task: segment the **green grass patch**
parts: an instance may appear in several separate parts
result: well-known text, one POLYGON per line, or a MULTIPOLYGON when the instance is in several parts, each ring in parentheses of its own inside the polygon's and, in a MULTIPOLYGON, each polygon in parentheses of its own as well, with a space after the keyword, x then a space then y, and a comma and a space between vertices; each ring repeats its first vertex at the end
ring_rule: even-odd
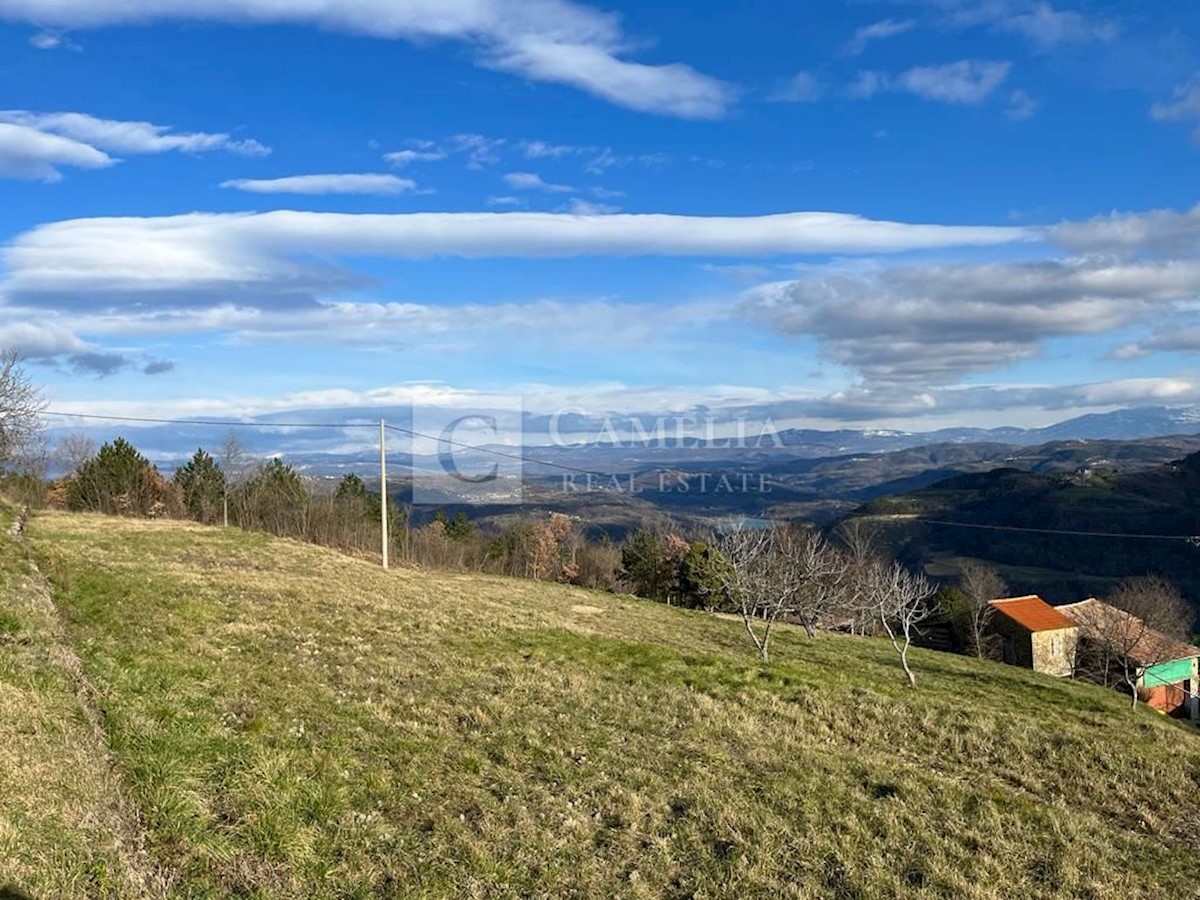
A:
MULTIPOLYGON (((48 898, 141 897, 141 885, 133 879, 122 843, 128 827, 118 808, 115 783, 101 741, 85 714, 77 694, 76 675, 63 652, 61 628, 42 584, 35 578, 21 546, 5 537, 0 539, 0 896, 48 898)), ((1 519, 12 519, 7 510, 1 519)))

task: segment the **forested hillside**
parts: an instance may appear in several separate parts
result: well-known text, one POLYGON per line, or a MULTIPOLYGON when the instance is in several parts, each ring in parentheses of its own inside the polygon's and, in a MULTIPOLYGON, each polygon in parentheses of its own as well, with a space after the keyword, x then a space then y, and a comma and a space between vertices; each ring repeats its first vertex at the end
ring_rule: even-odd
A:
POLYGON ((1200 456, 1198 452, 1171 464, 1143 471, 1116 474, 1104 471, 1043 475, 1007 469, 955 477, 911 493, 878 499, 860 510, 866 516, 905 517, 888 522, 903 555, 912 562, 928 562, 946 558, 977 557, 1001 564, 1013 590, 1038 592, 1048 599, 1064 602, 1102 590, 1123 577, 1155 573, 1176 581, 1188 596, 1200 601, 1200 546, 1173 537, 1200 535, 1200 456), (1105 533, 1113 538, 1054 533, 1062 531, 1105 533))

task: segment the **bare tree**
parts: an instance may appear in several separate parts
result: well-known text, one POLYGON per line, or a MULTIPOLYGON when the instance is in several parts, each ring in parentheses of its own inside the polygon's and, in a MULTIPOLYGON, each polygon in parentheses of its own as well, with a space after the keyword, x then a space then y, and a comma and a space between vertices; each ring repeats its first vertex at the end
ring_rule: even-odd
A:
POLYGON ((782 618, 795 618, 812 638, 822 620, 835 607, 836 585, 833 576, 840 570, 837 556, 816 531, 778 525, 767 529, 738 528, 722 536, 719 545, 730 565, 722 576, 727 599, 740 610, 745 628, 764 662, 769 662, 769 649, 774 626, 782 618))
POLYGON ((908 651, 921 623, 931 616, 933 610, 928 601, 937 590, 925 575, 912 572, 896 561, 888 565, 878 565, 873 568, 870 593, 874 595, 880 622, 899 657, 904 672, 911 687, 916 687, 916 677, 908 662, 908 651))
POLYGON ((47 406, 40 389, 29 380, 22 366, 20 353, 13 349, 0 352, 0 463, 6 464, 30 444, 40 431, 40 415, 47 406))
POLYGON ((841 580, 838 576, 845 570, 837 552, 825 542, 820 533, 812 529, 781 528, 776 530, 774 537, 774 567, 778 583, 777 592, 780 596, 790 595, 790 603, 786 613, 798 619, 810 639, 815 637, 817 630, 839 607, 841 580))
POLYGON ((966 603, 964 618, 967 629, 968 650, 981 659, 994 658, 996 654, 997 638, 990 630, 990 624, 994 611, 990 601, 1006 597, 1008 585, 994 569, 976 561, 968 561, 960 567, 959 586, 966 603))
POLYGON ((9 462, 10 471, 15 477, 11 486, 22 505, 28 507, 39 507, 45 504, 48 494, 47 478, 51 468, 52 455, 44 431, 39 430, 18 449, 9 462))
POLYGON ((730 564, 724 576, 724 589, 727 599, 739 609, 746 630, 764 662, 769 662, 769 647, 773 625, 783 611, 782 599, 774 595, 770 558, 773 551, 773 529, 755 529, 742 526, 733 529, 721 536, 720 547, 730 564))
POLYGON ((83 463, 95 455, 97 450, 95 442, 83 432, 73 432, 61 436, 55 445, 53 456, 55 464, 60 467, 68 474, 77 472, 83 463))
POLYGON ((878 582, 877 571, 885 562, 879 546, 880 542, 878 528, 859 519, 848 519, 838 526, 835 537, 840 548, 841 568, 838 578, 840 611, 849 618, 851 634, 878 634, 878 606, 874 590, 878 582))
POLYGON ((254 468, 254 461, 236 430, 231 429, 218 448, 218 458, 221 469, 225 476, 222 504, 223 508, 223 523, 227 528, 230 523, 229 515, 231 494, 237 492, 247 481, 254 468))
POLYGON ((1069 607, 1069 614, 1080 624, 1082 644, 1078 665, 1079 674, 1108 686, 1120 684, 1130 693, 1132 709, 1139 703, 1139 684, 1146 669, 1175 658, 1189 648, 1179 646, 1190 636, 1193 617, 1190 608, 1176 587, 1168 581, 1156 576, 1125 580, 1111 595, 1108 602, 1089 600, 1069 607))
POLYGON ((1125 580, 1112 594, 1109 599, 1110 604, 1136 616, 1146 623, 1149 628, 1166 636, 1185 642, 1190 641, 1195 618, 1192 609, 1175 584, 1164 578, 1152 575, 1125 580))

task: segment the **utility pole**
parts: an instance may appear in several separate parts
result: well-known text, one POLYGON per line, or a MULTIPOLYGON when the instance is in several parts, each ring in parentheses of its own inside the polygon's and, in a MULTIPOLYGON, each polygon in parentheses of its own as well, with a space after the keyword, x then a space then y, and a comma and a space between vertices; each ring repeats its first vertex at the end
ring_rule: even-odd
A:
POLYGON ((228 485, 226 484, 223 491, 223 524, 225 528, 229 528, 228 499, 228 485))
POLYGON ((381 523, 382 565, 385 570, 389 568, 388 499, 386 465, 386 449, 385 420, 380 419, 380 468, 381 490, 381 523))

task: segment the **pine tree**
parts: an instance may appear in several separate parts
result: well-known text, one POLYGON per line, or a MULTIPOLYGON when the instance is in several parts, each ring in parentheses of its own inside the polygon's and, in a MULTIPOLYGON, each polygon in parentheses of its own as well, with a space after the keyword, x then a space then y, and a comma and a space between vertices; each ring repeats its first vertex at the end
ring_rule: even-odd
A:
POLYGON ((184 504, 189 515, 195 520, 208 524, 215 522, 221 509, 226 485, 226 476, 213 457, 202 449, 198 449, 191 459, 182 467, 176 470, 173 480, 182 492, 184 504))
POLYGON ((181 506, 178 490, 163 478, 156 468, 126 440, 119 438, 101 447, 95 456, 83 462, 67 485, 67 502, 71 509, 139 516, 161 516, 178 514, 181 506))

